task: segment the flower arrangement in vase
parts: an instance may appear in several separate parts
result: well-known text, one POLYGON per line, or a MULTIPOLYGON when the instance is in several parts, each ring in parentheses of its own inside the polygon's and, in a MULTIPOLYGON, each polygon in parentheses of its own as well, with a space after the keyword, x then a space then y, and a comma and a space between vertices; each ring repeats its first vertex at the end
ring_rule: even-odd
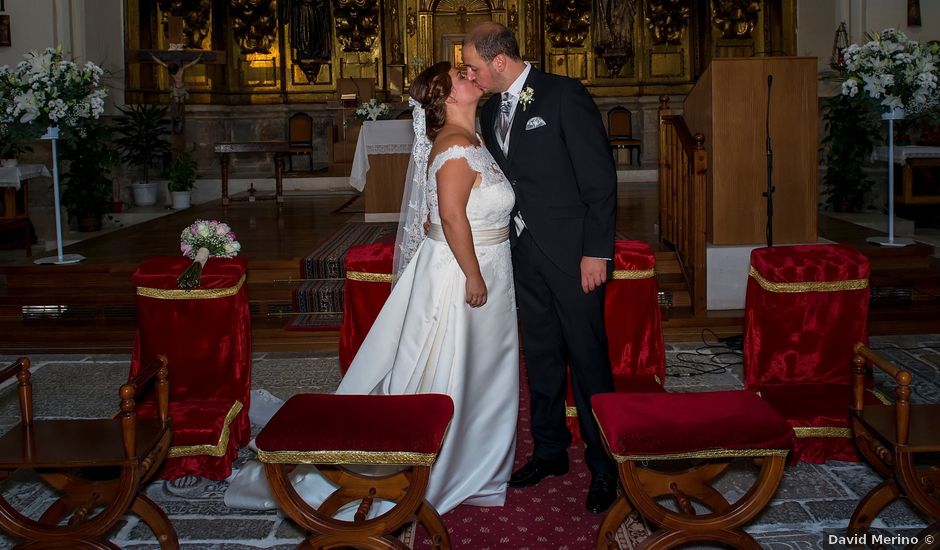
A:
POLYGON ((869 36, 870 41, 862 45, 852 44, 844 52, 846 80, 842 83, 841 94, 854 97, 860 93, 883 112, 893 113, 893 118, 922 114, 936 107, 940 101, 938 86, 937 66, 940 61, 940 47, 936 43, 924 44, 911 40, 901 30, 889 28, 869 36))
POLYGON ((380 102, 374 98, 367 102, 362 103, 356 110, 353 115, 357 120, 366 121, 386 120, 391 118, 389 107, 386 103, 380 102))

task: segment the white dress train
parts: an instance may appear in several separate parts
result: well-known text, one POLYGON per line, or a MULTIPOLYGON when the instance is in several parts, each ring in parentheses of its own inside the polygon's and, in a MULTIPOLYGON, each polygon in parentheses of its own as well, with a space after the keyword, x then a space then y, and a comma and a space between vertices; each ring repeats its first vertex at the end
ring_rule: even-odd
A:
MULTIPOLYGON (((455 412, 439 456, 432 468, 426 498, 442 514, 462 503, 483 506, 503 506, 514 457, 518 402, 518 332, 508 232, 514 192, 493 158, 484 146, 454 146, 440 153, 429 168, 427 193, 432 225, 427 238, 402 274, 336 392, 344 394, 395 394, 442 393, 453 397, 455 412), (479 185, 471 190, 467 210, 481 271, 487 286, 487 304, 475 309, 465 303, 466 279, 443 236, 437 200, 436 173, 446 162, 462 158, 482 177, 479 185)), ((225 503, 232 507, 269 508, 274 506, 259 466, 244 467, 225 494, 225 503)), ((299 493, 312 504, 319 504, 333 490, 324 479, 309 469, 297 468, 292 478, 299 493)))

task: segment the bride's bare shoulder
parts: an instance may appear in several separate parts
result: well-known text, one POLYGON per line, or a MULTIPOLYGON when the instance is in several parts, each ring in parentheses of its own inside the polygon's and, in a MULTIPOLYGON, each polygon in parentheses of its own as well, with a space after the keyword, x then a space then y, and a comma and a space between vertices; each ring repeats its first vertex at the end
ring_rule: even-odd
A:
POLYGON ((457 146, 463 147, 475 145, 471 137, 461 131, 444 128, 438 135, 433 142, 432 147, 432 156, 433 156, 452 147, 457 146))

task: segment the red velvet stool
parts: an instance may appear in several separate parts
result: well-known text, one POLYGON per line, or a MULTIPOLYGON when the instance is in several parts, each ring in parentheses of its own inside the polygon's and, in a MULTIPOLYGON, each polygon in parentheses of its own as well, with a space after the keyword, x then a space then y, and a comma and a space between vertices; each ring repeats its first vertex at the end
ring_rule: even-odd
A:
MULTIPOLYGON (((131 277, 137 288, 138 328, 132 358, 131 377, 135 376, 143 363, 162 353, 168 358, 173 383, 170 389, 170 415, 173 421, 173 444, 167 461, 159 476, 167 480, 194 474, 216 480, 228 478, 239 448, 250 440, 249 406, 251 361, 250 317, 246 284, 247 261, 243 258, 210 258, 202 272, 200 289, 178 290, 177 278, 192 261, 181 256, 149 258, 141 263, 131 277)), ((149 399, 140 405, 139 414, 146 419, 156 415, 154 403, 149 399)))
MULTIPOLYGON (((617 392, 661 392, 665 377, 666 366, 661 315, 658 297, 658 287, 655 275, 655 253, 646 242, 630 240, 616 240, 615 245, 614 263, 615 269, 605 287, 605 325, 608 342, 608 351, 617 392)), ((574 442, 580 441, 580 433, 569 370, 568 392, 566 403, 567 422, 574 442)))
POLYGON ((340 335, 339 350, 339 362, 341 373, 345 373, 391 292, 394 243, 375 243, 350 247, 345 258, 344 267, 346 274, 344 290, 343 322, 340 335))
MULTIPOLYGON (((849 408, 852 402, 852 368, 853 348, 856 342, 867 342, 867 318, 869 299, 869 260, 857 250, 849 246, 824 244, 759 248, 752 251, 745 306, 744 359, 745 388, 759 393, 794 426, 797 438, 792 459, 816 463, 832 460, 858 460, 849 425, 849 408)), ((864 398, 871 404, 880 402, 869 390, 864 398)))
POLYGON ((736 549, 758 549, 762 547, 741 528, 758 514, 772 498, 782 478, 787 454, 791 448, 794 436, 792 428, 772 407, 755 394, 746 390, 696 393, 598 394, 592 398, 593 410, 609 453, 618 464, 620 481, 625 491, 609 510, 599 530, 596 546, 598 550, 618 548, 613 535, 634 508, 647 520, 663 528, 643 542, 642 549, 672 548, 692 542, 719 542, 736 549), (761 468, 753 486, 733 504, 709 484, 730 466, 733 459, 750 459, 761 468), (674 499, 678 512, 661 505, 656 499, 669 496, 674 499), (708 507, 709 513, 697 514, 692 503, 708 507))
POLYGON ((397 395, 391 396, 357 395, 301 394, 290 398, 257 436, 258 458, 264 465, 266 477, 282 510, 301 527, 311 534, 301 546, 313 548, 337 548, 347 546, 376 549, 405 548, 392 535, 408 522, 417 519, 431 536, 433 548, 450 549, 449 536, 436 510, 424 498, 432 465, 436 459, 454 412, 453 403, 449 396, 437 394, 397 395), (311 506, 296 492, 287 475, 297 464, 316 464, 320 472, 339 488, 317 508, 311 506), (404 466, 401 472, 381 477, 362 475, 340 466, 356 464, 404 466), (333 518, 341 507, 353 501, 361 501, 353 522, 333 518), (366 519, 375 499, 395 501, 392 509, 372 519, 366 519))

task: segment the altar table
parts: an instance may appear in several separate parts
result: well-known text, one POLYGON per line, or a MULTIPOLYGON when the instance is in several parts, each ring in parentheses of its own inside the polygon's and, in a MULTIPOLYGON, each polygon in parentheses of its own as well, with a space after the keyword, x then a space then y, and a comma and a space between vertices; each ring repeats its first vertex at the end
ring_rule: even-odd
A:
POLYGON ((30 225, 28 180, 40 176, 51 177, 51 174, 45 165, 39 164, 26 164, 22 165, 0 167, 0 185, 3 189, 2 201, 3 208, 0 212, 0 228, 9 229, 24 228, 24 245, 27 255, 31 255, 32 245, 32 237, 30 225), (21 190, 19 201, 16 192, 21 190))
POLYGON ((408 164, 414 140, 414 133, 411 120, 363 121, 357 142, 350 175, 350 185, 364 194, 365 222, 398 221, 408 164))
POLYGON ((282 178, 284 163, 284 155, 290 151, 289 143, 284 141, 264 141, 260 142, 223 142, 215 144, 214 151, 220 155, 222 195, 222 205, 228 205, 230 201, 228 194, 229 162, 229 155, 237 153, 274 153, 274 163, 276 188, 275 197, 276 203, 283 203, 283 183, 282 178))
MULTIPOLYGON (((888 169, 893 169, 893 164, 902 165, 901 185, 895 189, 895 201, 899 204, 911 205, 916 204, 940 204, 940 185, 935 185, 933 189, 920 189, 915 187, 914 172, 915 168, 932 167, 940 167, 940 147, 918 146, 895 146, 892 166, 888 169)), ((872 154, 872 161, 888 162, 888 147, 876 147, 872 154)))

